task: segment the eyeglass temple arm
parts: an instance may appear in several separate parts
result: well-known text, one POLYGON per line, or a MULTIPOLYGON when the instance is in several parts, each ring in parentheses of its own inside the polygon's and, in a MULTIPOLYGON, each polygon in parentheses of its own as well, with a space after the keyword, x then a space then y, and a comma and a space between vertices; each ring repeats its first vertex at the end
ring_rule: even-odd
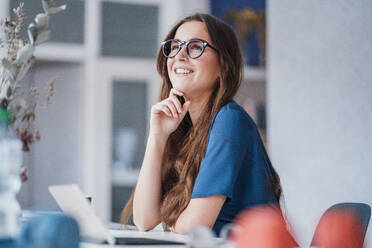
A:
POLYGON ((211 48, 216 52, 219 53, 219 51, 214 47, 208 43, 206 42, 204 42, 205 46, 207 46, 211 48))

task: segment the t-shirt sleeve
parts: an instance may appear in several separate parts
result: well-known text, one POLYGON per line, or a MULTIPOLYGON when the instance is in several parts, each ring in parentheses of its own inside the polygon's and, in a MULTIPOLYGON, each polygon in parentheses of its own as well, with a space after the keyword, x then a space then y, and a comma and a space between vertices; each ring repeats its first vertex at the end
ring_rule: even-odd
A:
POLYGON ((236 180, 241 167, 243 163, 244 151, 238 144, 227 138, 219 132, 212 130, 208 142, 205 156, 201 164, 199 172, 195 182, 191 198, 206 197, 216 195, 223 195, 231 199, 233 196, 234 183, 236 180))

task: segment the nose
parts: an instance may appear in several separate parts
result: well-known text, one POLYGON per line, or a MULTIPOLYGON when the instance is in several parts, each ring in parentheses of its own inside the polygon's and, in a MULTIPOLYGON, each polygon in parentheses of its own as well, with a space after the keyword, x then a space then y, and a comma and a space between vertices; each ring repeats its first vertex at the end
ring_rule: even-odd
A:
POLYGON ((188 58, 186 52, 186 46, 187 45, 183 44, 182 43, 180 51, 178 53, 175 58, 175 59, 180 60, 187 60, 188 58))

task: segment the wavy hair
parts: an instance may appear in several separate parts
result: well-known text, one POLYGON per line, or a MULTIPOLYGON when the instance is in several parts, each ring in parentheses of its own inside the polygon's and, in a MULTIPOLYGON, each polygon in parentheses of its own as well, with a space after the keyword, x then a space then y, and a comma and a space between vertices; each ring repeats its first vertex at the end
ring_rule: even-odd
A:
MULTIPOLYGON (((218 55, 220 70, 220 76, 215 83, 214 89, 206 105, 204 106, 203 113, 199 118, 196 123, 192 123, 189 113, 188 112, 176 130, 169 136, 163 157, 161 179, 162 194, 160 212, 160 218, 165 228, 168 229, 175 225, 178 218, 190 202, 192 190, 202 161, 205 155, 209 131, 214 118, 218 111, 225 105, 232 100, 239 88, 242 80, 243 61, 237 38, 235 33, 231 27, 221 20, 211 15, 197 13, 183 19, 174 26, 167 35, 164 40, 172 39, 181 25, 187 22, 196 21, 204 23, 210 36, 212 45, 219 51, 218 55)), ((159 97, 159 101, 168 98, 172 86, 167 69, 167 58, 163 56, 161 49, 159 49, 157 57, 157 69, 163 81, 159 97)), ((122 213, 121 223, 127 223, 132 211, 133 193, 122 213)))

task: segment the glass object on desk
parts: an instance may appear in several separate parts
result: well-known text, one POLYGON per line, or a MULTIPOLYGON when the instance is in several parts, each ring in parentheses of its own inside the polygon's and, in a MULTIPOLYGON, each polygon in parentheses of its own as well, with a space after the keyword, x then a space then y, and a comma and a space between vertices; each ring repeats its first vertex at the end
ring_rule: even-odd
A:
POLYGON ((18 235, 18 231, 21 211, 19 204, 16 197, 21 185, 21 178, 20 178, 22 158, 22 142, 17 138, 9 127, 10 119, 10 113, 6 110, 0 107, 0 159, 1 157, 0 166, 0 239, 6 239, 13 238, 18 235))
POLYGON ((135 129, 130 127, 122 127, 116 131, 114 139, 115 144, 114 148, 115 150, 114 155, 115 153, 115 158, 113 166, 113 170, 125 170, 132 169, 133 164, 138 144, 138 135, 135 129))
POLYGON ((129 168, 139 168, 142 161, 145 149, 145 137, 147 121, 146 119, 147 99, 147 82, 142 81, 118 80, 114 80, 112 84, 112 138, 113 136, 112 150, 113 172, 116 167, 114 164, 118 160, 127 164, 129 168))

